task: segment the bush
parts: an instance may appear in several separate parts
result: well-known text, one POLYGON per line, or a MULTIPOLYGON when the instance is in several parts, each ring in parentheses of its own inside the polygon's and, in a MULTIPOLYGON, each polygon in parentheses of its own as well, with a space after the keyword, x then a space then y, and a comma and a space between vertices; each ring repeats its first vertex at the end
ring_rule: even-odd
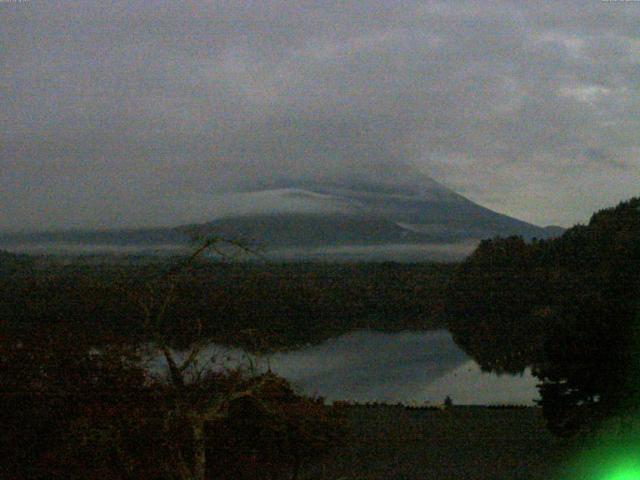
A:
POLYGON ((303 397, 294 393, 287 381, 271 373, 249 377, 239 370, 206 374, 180 392, 165 382, 151 379, 142 367, 135 349, 115 342, 96 350, 77 336, 70 337, 67 332, 49 329, 24 338, 2 336, 0 344, 0 411, 3 434, 0 446, 3 463, 0 478, 63 479, 186 478, 191 474, 185 470, 195 454, 191 414, 205 410, 205 406, 215 405, 214 414, 204 419, 206 478, 239 479, 293 477, 302 464, 325 454, 340 437, 340 424, 331 409, 318 400, 303 397), (188 396, 189 403, 183 403, 176 395, 188 396), (193 410, 184 409, 183 405, 193 405, 193 410))

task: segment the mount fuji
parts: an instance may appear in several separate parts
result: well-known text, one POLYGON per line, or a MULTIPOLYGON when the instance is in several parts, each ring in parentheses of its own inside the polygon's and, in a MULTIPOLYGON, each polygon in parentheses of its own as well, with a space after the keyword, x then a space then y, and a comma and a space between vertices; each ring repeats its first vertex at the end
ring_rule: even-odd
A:
POLYGON ((196 227, 231 238, 245 238, 259 240, 274 256, 294 258, 322 258, 414 260, 428 258, 444 260, 460 258, 471 252, 480 239, 498 236, 520 235, 527 239, 553 237, 563 232, 560 227, 541 227, 492 211, 473 202, 428 178, 420 184, 391 185, 367 183, 345 185, 335 184, 300 185, 235 194, 229 197, 219 217, 196 227))
POLYGON ((471 252, 480 239, 498 236, 521 235, 527 239, 553 237, 563 232, 560 227, 541 227, 492 211, 473 202, 431 179, 422 177, 418 181, 391 184, 368 182, 285 183, 238 193, 185 199, 184 204, 201 204, 209 207, 197 217, 207 217, 207 221, 195 221, 175 227, 97 231, 72 231, 23 234, 0 234, 0 248, 11 250, 45 243, 51 246, 59 245, 88 246, 98 251, 102 248, 137 248, 146 251, 186 245, 193 231, 236 239, 253 240, 259 244, 268 258, 296 260, 385 260, 406 261, 459 259, 471 252))

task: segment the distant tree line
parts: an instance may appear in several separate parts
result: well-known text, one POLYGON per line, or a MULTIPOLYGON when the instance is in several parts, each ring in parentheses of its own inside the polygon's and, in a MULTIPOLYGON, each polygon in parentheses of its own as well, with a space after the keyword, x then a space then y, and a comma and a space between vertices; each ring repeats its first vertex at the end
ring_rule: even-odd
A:
POLYGON ((159 291, 170 291, 179 300, 168 305, 164 321, 173 346, 184 347, 189 345, 200 328, 210 338, 246 348, 280 349, 315 343, 351 330, 367 328, 390 331, 420 328, 443 328, 445 324, 443 312, 445 286, 453 267, 445 264, 246 264, 200 262, 193 266, 188 275, 182 275, 169 285, 162 277, 171 264, 123 266, 104 265, 92 266, 60 266, 43 269, 25 269, 0 275, 0 318, 6 319, 7 327, 16 332, 29 332, 39 325, 62 325, 66 328, 95 334, 97 338, 119 335, 129 338, 145 336, 139 320, 143 314, 139 300, 130 294, 150 280, 159 280, 155 288, 159 291), (246 336, 247 331, 260 331, 261 346, 252 344, 254 335, 246 336))
POLYGON ((571 434, 596 425, 606 418, 628 415, 637 407, 640 394, 640 198, 636 198, 593 215, 588 225, 575 226, 556 239, 527 242, 517 237, 484 240, 472 255, 458 267, 447 290, 446 309, 449 327, 456 342, 478 362, 485 371, 517 373, 530 366, 540 381, 541 404, 550 427, 557 434, 571 434))
POLYGON ((5 274, 11 274, 28 271, 33 267, 34 259, 28 255, 24 254, 18 254, 6 251, 0 249, 0 275, 5 274))

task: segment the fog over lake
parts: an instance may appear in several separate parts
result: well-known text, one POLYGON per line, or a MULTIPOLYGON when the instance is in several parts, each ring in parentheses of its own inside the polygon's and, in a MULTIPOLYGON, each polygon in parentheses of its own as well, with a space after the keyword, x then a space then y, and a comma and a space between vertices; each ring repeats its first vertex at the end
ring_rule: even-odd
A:
MULTIPOLYGON (((388 333, 365 331, 353 332, 328 340, 321 344, 286 353, 280 353, 251 359, 261 371, 268 368, 288 379, 299 392, 311 395, 321 395, 328 401, 342 400, 416 404, 440 404, 448 394, 457 404, 533 404, 538 395, 536 387, 537 380, 527 370, 522 376, 498 375, 481 372, 479 366, 457 347, 448 331, 436 331, 388 333)), ((216 357, 216 364, 231 367, 240 364, 248 365, 247 356, 240 350, 213 345, 201 354, 201 359, 216 357)), ((151 367, 155 372, 166 367, 163 360, 155 359, 151 367)))
MULTIPOLYGON (((285 261, 323 261, 386 261, 418 262, 428 258, 435 261, 459 261, 472 252, 478 243, 475 239, 451 243, 419 243, 368 245, 353 244, 308 248, 303 247, 261 248, 261 254, 267 258, 285 261)), ((165 256, 192 253, 193 247, 189 244, 174 244, 168 243, 154 244, 126 245, 103 243, 88 243, 49 241, 45 242, 28 242, 4 244, 0 243, 0 249, 22 254, 41 255, 142 255, 165 256)))

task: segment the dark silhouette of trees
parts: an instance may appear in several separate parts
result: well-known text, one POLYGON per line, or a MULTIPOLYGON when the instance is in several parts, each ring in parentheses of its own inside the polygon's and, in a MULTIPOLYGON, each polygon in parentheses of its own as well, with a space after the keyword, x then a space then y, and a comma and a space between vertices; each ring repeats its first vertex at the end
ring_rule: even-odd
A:
POLYGON ((27 255, 23 254, 17 254, 1 250, 0 251, 0 274, 5 274, 28 270, 33 267, 33 259, 27 255))
MULTIPOLYGON (((382 265, 378 264, 276 264, 257 262, 197 262, 187 273, 177 276, 172 295, 180 300, 168 304, 162 327, 175 347, 186 348, 199 334, 241 347, 251 347, 238 332, 253 329, 268 337, 271 349, 290 348, 323 341, 351 330, 369 328, 388 331, 407 329, 441 328, 445 325, 442 305, 446 281, 453 269, 452 265, 429 264, 382 265)), ((168 260, 151 264, 121 265, 55 265, 47 268, 39 258, 35 270, 4 274, 0 263, 0 314, 14 331, 28 331, 40 324, 79 323, 96 336, 123 335, 140 338, 145 335, 140 306, 126 292, 143 292, 146 280, 158 280, 167 269, 168 260)))
POLYGON ((637 408, 639 398, 640 352, 640 338, 638 334, 640 306, 640 199, 633 199, 616 207, 596 213, 587 227, 579 227, 557 241, 556 249, 557 263, 564 272, 564 281, 557 286, 562 296, 558 307, 559 317, 545 338, 544 348, 545 354, 544 361, 535 366, 534 373, 542 382, 540 389, 543 407, 551 428, 558 434, 570 434, 585 428, 590 428, 613 416, 627 417, 637 408))
POLYGON ((604 419, 628 414, 638 402, 639 354, 638 319, 640 308, 640 199, 637 198, 594 214, 587 226, 574 226, 557 239, 527 243, 518 238, 487 240, 461 265, 449 286, 447 309, 450 328, 455 339, 484 369, 497 372, 520 372, 529 366, 540 380, 541 403, 550 428, 557 434, 569 434, 598 425, 604 419))
POLYGON ((548 288, 547 273, 539 267, 543 243, 539 242, 528 244, 520 237, 483 240, 473 254, 461 264, 449 285, 446 296, 447 302, 446 308, 449 328, 456 342, 473 358, 478 362, 483 370, 514 373, 520 372, 539 358, 540 350, 536 347, 537 341, 545 332, 549 318, 546 301, 548 288))

